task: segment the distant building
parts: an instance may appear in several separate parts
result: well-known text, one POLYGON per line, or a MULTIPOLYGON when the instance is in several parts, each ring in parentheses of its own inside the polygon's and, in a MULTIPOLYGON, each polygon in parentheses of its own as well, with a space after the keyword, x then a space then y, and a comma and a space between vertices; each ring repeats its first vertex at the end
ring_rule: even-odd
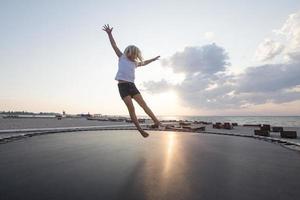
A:
POLYGON ((87 114, 79 114, 76 116, 85 117, 91 117, 91 114, 89 113, 87 114))

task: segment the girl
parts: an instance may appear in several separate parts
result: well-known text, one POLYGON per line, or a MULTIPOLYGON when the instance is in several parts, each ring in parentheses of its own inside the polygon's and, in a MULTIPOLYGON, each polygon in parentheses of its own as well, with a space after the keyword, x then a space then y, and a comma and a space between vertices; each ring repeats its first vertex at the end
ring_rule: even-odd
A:
POLYGON ((116 44, 112 35, 113 28, 108 25, 103 25, 103 30, 107 33, 111 44, 116 54, 119 58, 118 67, 118 71, 115 78, 118 82, 118 86, 120 95, 122 99, 126 105, 128 109, 131 119, 143 137, 147 137, 150 135, 142 129, 138 121, 135 113, 135 109, 132 101, 132 97, 136 101, 151 118, 154 122, 154 126, 153 124, 152 127, 159 127, 161 124, 151 110, 147 105, 139 91, 136 87, 134 83, 135 75, 135 68, 146 65, 160 58, 160 56, 147 60, 143 61, 140 49, 133 45, 128 46, 123 53, 119 50, 116 44))

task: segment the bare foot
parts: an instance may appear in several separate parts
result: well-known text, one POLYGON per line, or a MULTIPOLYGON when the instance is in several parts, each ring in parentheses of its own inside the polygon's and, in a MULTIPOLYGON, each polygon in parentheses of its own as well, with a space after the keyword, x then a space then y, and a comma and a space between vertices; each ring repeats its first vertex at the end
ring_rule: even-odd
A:
POLYGON ((144 138, 148 137, 150 135, 148 133, 143 130, 139 130, 139 131, 144 138))
POLYGON ((162 126, 162 124, 159 120, 153 123, 156 125, 162 126))
POLYGON ((157 121, 159 122, 157 122, 152 125, 150 125, 150 128, 158 128, 163 126, 161 122, 157 121))

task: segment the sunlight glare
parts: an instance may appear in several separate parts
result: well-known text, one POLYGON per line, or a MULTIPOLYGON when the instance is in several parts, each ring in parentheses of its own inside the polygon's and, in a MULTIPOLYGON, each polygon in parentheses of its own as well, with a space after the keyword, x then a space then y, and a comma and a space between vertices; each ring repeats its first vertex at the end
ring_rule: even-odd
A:
POLYGON ((174 149, 176 138, 175 134, 173 133, 168 133, 167 137, 167 141, 166 154, 165 164, 163 173, 164 177, 168 177, 169 172, 173 157, 174 157, 174 149))

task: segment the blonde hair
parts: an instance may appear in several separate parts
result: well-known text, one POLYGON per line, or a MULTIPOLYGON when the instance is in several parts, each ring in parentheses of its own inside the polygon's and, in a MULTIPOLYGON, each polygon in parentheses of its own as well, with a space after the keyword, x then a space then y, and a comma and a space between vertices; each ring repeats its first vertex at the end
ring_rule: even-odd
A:
POLYGON ((141 52, 139 48, 133 45, 129 45, 124 51, 124 53, 127 57, 131 57, 135 59, 134 60, 137 62, 138 60, 142 62, 143 60, 143 58, 141 52))

